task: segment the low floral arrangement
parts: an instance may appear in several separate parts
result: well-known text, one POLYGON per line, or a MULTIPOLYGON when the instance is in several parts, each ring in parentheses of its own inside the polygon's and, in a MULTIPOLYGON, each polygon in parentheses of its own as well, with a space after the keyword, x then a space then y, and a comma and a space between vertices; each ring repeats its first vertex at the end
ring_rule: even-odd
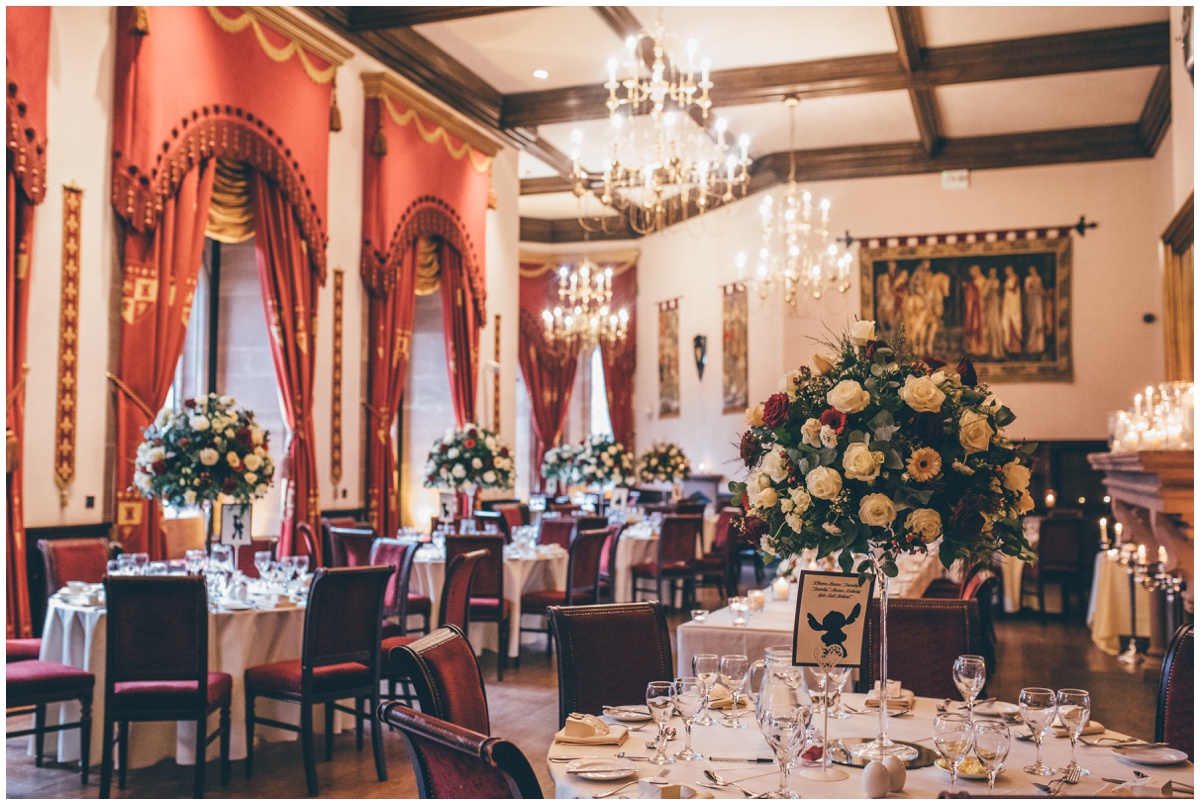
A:
POLYGON ((611 435, 591 436, 585 439, 575 456, 575 480, 586 485, 631 485, 635 483, 633 457, 621 443, 615 441, 611 435))
POLYGON ((237 503, 247 503, 266 494, 273 479, 274 465, 269 452, 269 434, 258 427, 252 411, 237 408, 234 397, 210 394, 203 397, 185 400, 181 411, 163 408, 149 427, 143 429, 144 440, 138 447, 135 462, 134 486, 146 499, 157 499, 171 506, 180 508, 202 502, 213 502, 223 495, 237 503))
POLYGON ((639 474, 640 480, 647 483, 658 482, 670 482, 687 479, 690 475, 690 464, 686 456, 677 444, 667 441, 660 441, 655 443, 640 457, 639 474))
POLYGON ((435 488, 463 489, 473 485, 479 488, 512 488, 514 464, 509 447, 493 432, 472 423, 447 429, 443 437, 434 442, 425 466, 425 486, 435 488))
POLYGON ((854 569, 862 575, 881 571, 891 578, 898 573, 895 558, 905 552, 923 552, 940 537, 939 557, 947 568, 957 559, 988 560, 996 551, 1030 560, 1034 555, 1022 532, 1021 517, 1034 507, 1028 489, 1033 445, 1015 446, 1004 432, 1016 416, 978 381, 973 366, 964 358, 954 370, 933 357, 918 358, 907 351, 901 331, 890 344, 876 339, 874 321, 857 321, 809 365, 784 375, 780 392, 747 411, 748 430, 741 438, 740 455, 750 473, 746 483, 731 482, 730 489, 747 510, 741 528, 767 553, 788 558, 815 548, 820 559, 839 551, 838 563, 845 572, 852 570, 855 554, 866 555, 854 569))
POLYGON ((542 476, 548 481, 554 482, 569 483, 575 479, 575 459, 577 448, 570 445, 565 444, 550 449, 545 453, 541 470, 542 476))

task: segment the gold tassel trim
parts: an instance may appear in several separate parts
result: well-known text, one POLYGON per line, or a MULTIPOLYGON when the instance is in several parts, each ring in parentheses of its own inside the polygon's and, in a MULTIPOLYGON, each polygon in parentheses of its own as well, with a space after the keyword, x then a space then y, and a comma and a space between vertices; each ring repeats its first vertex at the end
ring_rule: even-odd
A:
POLYGON ((133 33, 145 36, 150 34, 150 29, 149 8, 146 6, 134 6, 134 16, 133 33))
POLYGON ((338 105, 336 77, 332 81, 330 115, 330 131, 335 132, 339 132, 343 129, 341 112, 338 105))
POLYGON ((373 137, 371 145, 371 153, 377 156, 383 156, 387 154, 388 147, 387 140, 384 130, 383 118, 381 114, 377 129, 373 137))

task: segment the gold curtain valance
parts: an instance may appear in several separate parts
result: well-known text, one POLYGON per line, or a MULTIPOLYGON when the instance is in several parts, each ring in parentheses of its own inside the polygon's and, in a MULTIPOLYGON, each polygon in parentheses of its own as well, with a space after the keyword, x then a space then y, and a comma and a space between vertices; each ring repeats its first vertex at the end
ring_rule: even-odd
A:
POLYGON ((438 253, 438 239, 431 237, 422 237, 417 240, 417 254, 416 295, 421 296, 431 295, 439 290, 441 268, 438 253))
POLYGON ((247 241, 254 235, 254 214, 250 191, 250 168, 245 163, 218 156, 211 204, 209 208, 206 236, 223 244, 235 244, 247 241))

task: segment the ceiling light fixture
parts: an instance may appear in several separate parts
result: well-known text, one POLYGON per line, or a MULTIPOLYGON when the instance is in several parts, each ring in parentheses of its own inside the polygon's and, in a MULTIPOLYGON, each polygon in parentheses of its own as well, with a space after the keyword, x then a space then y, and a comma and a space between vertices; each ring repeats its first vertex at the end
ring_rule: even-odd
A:
POLYGON ((546 340, 563 347, 571 354, 589 351, 599 344, 618 344, 627 338, 629 316, 624 307, 618 311, 612 310, 612 267, 602 269, 585 254, 583 260, 573 268, 567 265, 560 266, 559 272, 558 304, 553 310, 547 309, 542 312, 546 340))

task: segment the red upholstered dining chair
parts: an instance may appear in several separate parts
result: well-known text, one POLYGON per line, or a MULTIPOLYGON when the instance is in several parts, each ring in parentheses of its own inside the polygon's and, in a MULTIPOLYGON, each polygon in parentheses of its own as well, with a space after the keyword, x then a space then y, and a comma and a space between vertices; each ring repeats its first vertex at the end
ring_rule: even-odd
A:
POLYGON ((1047 583, 1060 585, 1062 595, 1062 614, 1065 619, 1069 614, 1069 604, 1072 590, 1079 595, 1083 609, 1082 599, 1085 594, 1082 586, 1084 575, 1080 572, 1085 560, 1083 552, 1083 521, 1081 516, 1055 516, 1043 519, 1039 527, 1039 539, 1036 549, 1038 558, 1036 566, 1038 605, 1044 623, 1046 618, 1045 587, 1047 583))
POLYGON ((702 518, 694 515, 669 515, 664 518, 657 546, 657 557, 655 562, 635 564, 630 567, 633 581, 633 595, 635 601, 639 592, 655 592, 658 601, 666 601, 673 606, 676 581, 683 586, 685 610, 694 595, 694 576, 696 547, 702 528, 702 518), (664 597, 664 583, 667 587, 671 597, 664 597), (651 581, 653 586, 645 587, 638 583, 651 581))
POLYGON ((129 723, 151 721, 191 721, 196 724, 193 798, 204 797, 206 748, 215 738, 220 738, 220 780, 226 786, 229 778, 230 717, 232 682, 230 674, 208 670, 208 621, 207 593, 203 576, 109 577, 105 579, 107 602, 107 654, 103 720, 100 797, 109 798, 113 765, 113 725, 118 727, 116 742, 120 756, 118 786, 123 791, 126 786, 129 723), (218 731, 209 735, 207 726, 210 714, 220 711, 218 731))
POLYGON ((373 566, 388 565, 397 570, 392 576, 385 591, 384 605, 383 636, 388 637, 408 634, 408 616, 421 615, 423 623, 420 633, 428 633, 430 627, 431 601, 429 597, 409 593, 413 564, 420 542, 391 538, 380 538, 375 540, 371 548, 369 564, 373 566))
POLYGON ((327 529, 331 543, 331 567, 359 567, 368 566, 371 548, 376 538, 374 531, 368 528, 348 528, 336 526, 332 526, 327 529))
POLYGON ((70 581, 80 581, 94 584, 102 581, 106 573, 109 550, 108 540, 102 537, 95 538, 43 539, 38 541, 37 546, 43 557, 44 563, 47 597, 55 593, 70 581))
POLYGON ((512 529, 518 527, 530 524, 530 513, 527 503, 506 503, 496 504, 493 506, 494 510, 500 512, 508 523, 510 534, 512 529))
POLYGON ((40 659, 41 638, 6 639, 6 663, 40 659))
POLYGON ((34 714, 34 727, 6 732, 6 738, 35 735, 35 765, 39 768, 43 766, 45 733, 79 728, 80 732, 80 767, 82 784, 87 785, 90 762, 90 749, 92 733, 92 707, 95 683, 94 674, 67 665, 39 660, 35 658, 6 663, 6 712, 8 717, 34 714), (80 701, 80 718, 77 722, 46 725, 46 705, 76 700, 80 701))
POLYGON ((419 797, 423 799, 474 799, 542 798, 540 785, 527 759, 516 745, 508 741, 463 728, 396 703, 381 707, 381 719, 400 730, 416 776, 419 797))
POLYGON ((249 545, 241 546, 237 553, 238 569, 246 576, 250 578, 259 578, 260 575, 254 561, 257 552, 269 551, 273 558, 277 557, 277 538, 269 539, 253 539, 249 545))
POLYGON ((320 525, 322 537, 322 566, 335 566, 331 536, 329 532, 330 527, 353 528, 359 527, 359 523, 354 517, 346 516, 323 517, 320 521, 320 525))
POLYGON ((477 510, 473 513, 478 533, 501 533, 505 538, 506 544, 511 543, 512 537, 508 522, 500 512, 491 510, 477 510))
POLYGON ((568 551, 576 529, 577 522, 574 518, 566 517, 542 519, 540 526, 538 542, 542 545, 558 545, 568 551))
POLYGON ((486 735, 490 733, 490 722, 483 679, 473 650, 463 631, 449 624, 411 643, 393 648, 390 653, 390 663, 404 674, 414 688, 422 713, 486 735))
POLYGON ((1189 760, 1194 760, 1194 688, 1195 678, 1194 655, 1194 624, 1185 624, 1178 629, 1172 639, 1164 660, 1158 700, 1155 741, 1167 743, 1174 748, 1187 753, 1189 760))
MULTIPOLYGON (((977 602, 972 600, 922 599, 895 598, 889 601, 887 624, 890 636, 902 635, 903 639, 889 639, 888 673, 889 679, 898 679, 917 696, 940 698, 956 698, 960 696, 953 682, 951 670, 957 657, 964 654, 984 654, 977 602)), ((877 678, 880 639, 879 630, 879 600, 874 598, 869 604, 859 685, 862 690, 870 690, 877 678)))
POLYGON ((381 628, 384 589, 392 572, 391 566, 317 569, 309 591, 301 658, 247 668, 244 674, 246 699, 246 749, 245 771, 248 779, 252 773, 255 723, 263 723, 277 728, 299 732, 309 796, 317 796, 318 790, 313 742, 312 711, 315 704, 325 705, 325 759, 332 760, 332 737, 334 709, 354 714, 357 722, 356 739, 359 750, 363 745, 363 721, 370 718, 375 765, 380 783, 388 779, 377 712, 379 701, 381 628), (300 705, 300 726, 255 716, 255 702, 260 696, 300 705), (338 704, 339 699, 355 698, 354 709, 338 704))
POLYGON ((703 516, 706 506, 704 503, 682 501, 675 505, 675 513, 679 515, 696 515, 703 516))
POLYGON ((475 622, 493 622, 498 624, 497 667, 498 680, 502 681, 507 662, 507 650, 512 611, 512 604, 504 595, 504 562, 503 551, 505 543, 503 536, 473 535, 450 535, 445 540, 445 553, 447 564, 456 556, 483 549, 489 554, 478 563, 471 589, 470 621, 475 622))
POLYGON ((616 571, 621 534, 625 526, 621 524, 615 524, 608 527, 601 559, 598 581, 597 603, 615 603, 616 593, 615 586, 616 571))
MULTIPOLYGON (((311 526, 305 522, 298 522, 295 527, 295 532, 299 540, 299 544, 294 540, 293 545, 293 551, 302 544, 304 553, 310 557, 310 565, 328 565, 328 560, 318 550, 314 533, 311 526)), ((326 535, 326 547, 328 537, 326 535)))
POLYGON ((634 705, 644 703, 646 686, 650 681, 673 679, 675 675, 670 640, 663 606, 656 602, 549 608, 549 616, 557 649, 557 670, 559 686, 559 724, 564 723, 571 712, 599 713, 604 705, 634 705))
POLYGON ((736 566, 731 548, 733 540, 730 533, 735 527, 734 518, 740 513, 739 509, 726 507, 719 513, 711 549, 696 560, 696 586, 716 586, 722 599, 737 594, 736 566))
POLYGON ((521 632, 543 633, 547 635, 547 657, 552 652, 552 637, 548 622, 545 628, 527 627, 520 622, 520 615, 535 615, 541 618, 546 617, 547 608, 551 606, 569 606, 585 604, 597 604, 600 561, 608 534, 606 528, 579 532, 571 544, 569 551, 566 590, 540 590, 524 593, 521 598, 518 626, 521 632))

